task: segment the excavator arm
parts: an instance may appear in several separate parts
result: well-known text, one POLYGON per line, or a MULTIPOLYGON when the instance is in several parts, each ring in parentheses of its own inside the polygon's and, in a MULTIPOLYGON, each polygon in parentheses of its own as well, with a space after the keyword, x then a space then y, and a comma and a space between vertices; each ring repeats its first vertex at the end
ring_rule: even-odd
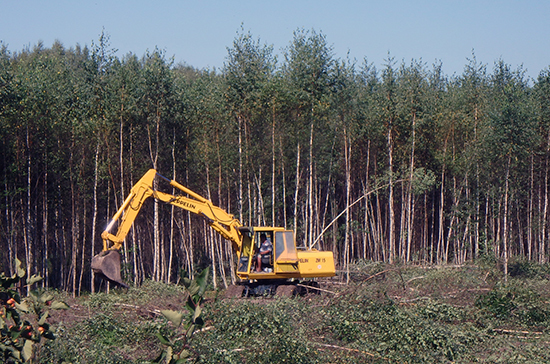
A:
POLYGON ((92 269, 109 280, 119 284, 124 285, 120 277, 120 256, 119 251, 144 202, 150 197, 183 209, 200 216, 204 217, 210 226, 223 237, 231 242, 234 250, 240 253, 242 246, 242 236, 240 230, 242 224, 230 214, 224 210, 214 205, 208 200, 175 181, 166 178, 159 174, 154 169, 150 169, 132 188, 130 193, 123 204, 115 214, 102 234, 103 244, 103 251, 92 258, 92 269), (187 195, 176 195, 156 190, 155 185, 156 176, 162 178, 175 188, 187 195), (118 220, 119 221, 117 233, 110 232, 118 220))

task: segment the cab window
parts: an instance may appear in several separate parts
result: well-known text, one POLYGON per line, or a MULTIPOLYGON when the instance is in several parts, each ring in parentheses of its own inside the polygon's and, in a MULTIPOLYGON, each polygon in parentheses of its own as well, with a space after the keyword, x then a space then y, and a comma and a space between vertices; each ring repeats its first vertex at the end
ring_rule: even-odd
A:
POLYGON ((290 231, 275 232, 275 253, 276 261, 292 261, 297 260, 297 256, 294 241, 294 232, 290 231))

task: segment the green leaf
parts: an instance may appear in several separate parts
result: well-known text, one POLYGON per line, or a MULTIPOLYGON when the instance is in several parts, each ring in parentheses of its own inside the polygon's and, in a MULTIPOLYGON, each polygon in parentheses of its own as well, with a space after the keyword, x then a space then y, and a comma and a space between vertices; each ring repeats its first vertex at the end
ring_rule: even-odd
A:
POLYGON ((178 363, 182 363, 188 358, 192 355, 191 354, 189 350, 183 349, 179 355, 179 359, 180 358, 177 362, 178 363))
POLYGON ((193 281, 187 288, 188 291, 191 296, 194 296, 198 294, 200 290, 200 286, 195 282, 197 281, 193 281))
POLYGON ((27 284, 30 285, 31 285, 44 279, 40 276, 35 274, 36 275, 33 275, 29 278, 27 280, 27 284))
POLYGON ((161 334, 157 332, 156 335, 160 341, 162 343, 160 344, 167 345, 171 345, 170 341, 167 338, 161 334))
POLYGON ((16 359, 20 360, 21 359, 21 355, 20 352, 16 351, 14 348, 8 347, 8 351, 9 350, 11 351, 11 355, 16 359))
POLYGON ((24 345, 23 347, 22 354, 24 361, 26 361, 30 359, 32 355, 32 350, 33 346, 32 341, 28 340, 26 340, 24 345))
POLYGON ((194 280, 192 280, 188 278, 183 278, 183 283, 186 288, 189 288, 193 281, 194 280))
POLYGON ((202 317, 197 317, 195 321, 195 323, 197 327, 198 328, 202 328, 204 325, 204 319, 203 321, 202 317))
POLYGON ((162 351, 157 358, 156 358, 151 362, 156 363, 161 363, 165 357, 165 353, 166 352, 162 351))
POLYGON ((200 306, 197 306, 193 315, 193 322, 195 322, 197 318, 201 316, 202 311, 200 306))
POLYGON ((170 321, 175 325, 178 326, 180 325, 182 321, 184 316, 182 313, 170 310, 162 310, 161 313, 170 321))
POLYGON ((59 301, 52 301, 51 305, 49 306, 53 309, 69 309, 70 307, 65 302, 59 301))
POLYGON ((16 258, 16 263, 17 277, 21 278, 25 276, 26 272, 25 271, 21 266, 21 262, 20 260, 16 258))
POLYGON ((53 294, 47 292, 42 294, 38 298, 40 302, 44 303, 48 301, 52 301, 54 298, 53 294))
POLYGON ((55 340, 56 338, 54 334, 50 331, 47 331, 43 333, 42 336, 43 337, 51 340, 55 340))
POLYGON ((19 278, 15 276, 10 278, 5 278, 2 282, 2 287, 6 289, 8 289, 20 281, 20 278, 19 278))
POLYGON ((17 303, 16 301, 15 306, 17 310, 18 308, 18 310, 26 313, 29 312, 29 308, 28 308, 27 304, 23 303, 17 303))
POLYGON ((189 338, 192 336, 196 326, 193 324, 191 324, 187 329, 186 333, 185 334, 186 337, 189 338))
POLYGON ((195 310, 195 309, 197 306, 197 305, 193 300, 191 296, 188 296, 185 307, 190 312, 188 313, 194 314, 195 310))
POLYGON ((181 268, 179 274, 181 279, 183 280, 187 279, 188 275, 187 271, 185 269, 181 268))
POLYGON ((43 313, 40 317, 38 323, 39 326, 43 326, 45 324, 46 320, 49 315, 49 314, 47 311, 43 313))
POLYGON ((204 295, 206 288, 208 280, 209 272, 209 267, 207 267, 199 274, 197 276, 195 280, 199 286, 199 290, 198 294, 201 296, 204 295))

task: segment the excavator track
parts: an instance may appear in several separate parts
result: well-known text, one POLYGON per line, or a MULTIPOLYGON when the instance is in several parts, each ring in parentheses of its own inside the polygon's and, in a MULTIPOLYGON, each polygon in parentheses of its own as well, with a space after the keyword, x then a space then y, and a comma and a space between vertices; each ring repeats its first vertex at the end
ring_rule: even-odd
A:
POLYGON ((227 299, 237 298, 241 298, 243 296, 243 292, 245 287, 242 285, 232 285, 228 287, 224 293, 224 297, 227 299))
POLYGON ((275 295, 275 296, 283 298, 290 298, 296 295, 297 291, 296 288, 298 288, 294 285, 279 285, 276 290, 275 295))

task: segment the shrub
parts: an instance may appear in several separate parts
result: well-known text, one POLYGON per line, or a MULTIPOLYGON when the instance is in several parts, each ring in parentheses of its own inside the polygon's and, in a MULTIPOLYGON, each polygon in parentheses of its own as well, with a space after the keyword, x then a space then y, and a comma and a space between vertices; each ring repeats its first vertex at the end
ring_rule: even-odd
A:
MULTIPOLYGON (((55 337, 47 321, 50 309, 65 309, 69 307, 64 303, 56 300, 52 294, 39 291, 30 291, 28 297, 22 300, 20 294, 15 287, 24 279, 26 272, 21 266, 21 262, 16 260, 16 273, 10 277, 6 277, 4 273, 0 273, 0 303, 2 311, 0 319, 0 354, 5 362, 27 362, 33 358, 35 349, 37 349, 43 338, 53 340, 55 337)), ((33 276, 25 280, 29 287, 43 278, 37 276, 33 276)))

